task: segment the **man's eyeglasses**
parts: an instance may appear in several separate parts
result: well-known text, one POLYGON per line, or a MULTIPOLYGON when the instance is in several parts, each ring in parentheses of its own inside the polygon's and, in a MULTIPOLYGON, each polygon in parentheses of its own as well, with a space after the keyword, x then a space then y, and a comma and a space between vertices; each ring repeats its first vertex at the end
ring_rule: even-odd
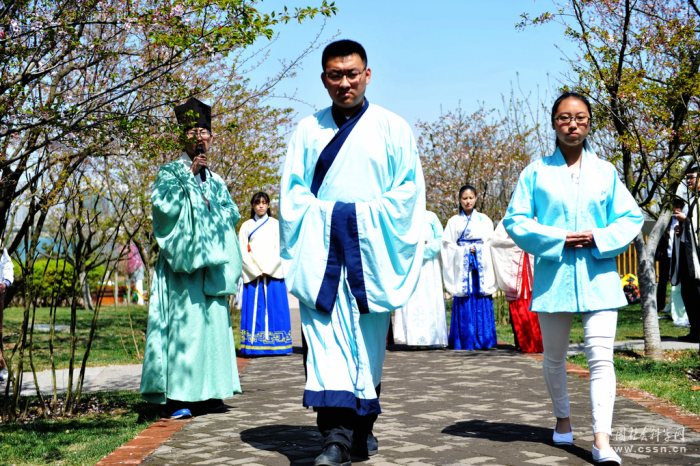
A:
POLYGON ((336 84, 342 82, 344 76, 349 82, 353 82, 359 79, 359 77, 366 71, 366 67, 365 69, 361 70, 336 71, 324 72, 324 75, 328 81, 336 84))
POLYGON ((578 115, 574 116, 566 114, 562 114, 564 115, 559 115, 555 117, 555 121, 560 124, 567 125, 574 121, 578 124, 585 124, 589 121, 590 117, 586 115, 578 115))
POLYGON ((186 137, 192 139, 199 137, 203 139, 207 139, 211 136, 211 132, 208 130, 204 128, 192 128, 185 132, 186 137))

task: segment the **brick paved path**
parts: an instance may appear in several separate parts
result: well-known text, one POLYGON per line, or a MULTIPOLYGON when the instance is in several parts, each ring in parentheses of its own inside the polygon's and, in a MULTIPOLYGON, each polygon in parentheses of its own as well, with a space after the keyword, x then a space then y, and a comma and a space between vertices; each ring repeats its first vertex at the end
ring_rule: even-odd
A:
MULTIPOLYGON (((482 352, 426 351, 388 351, 386 360, 381 399, 383 411, 374 429, 380 443, 379 454, 361 464, 374 465, 574 465, 589 464, 591 440, 588 395, 588 380, 570 376, 570 389, 576 438, 574 447, 562 448, 551 445, 552 418, 538 360, 505 349, 482 352)), ((320 450, 320 437, 315 426, 315 414, 300 405, 304 379, 300 354, 251 360, 241 377, 245 393, 226 401, 231 408, 227 413, 197 417, 145 460, 144 464, 310 465, 320 450)), ((700 435, 625 398, 617 397, 613 444, 629 450, 622 453, 624 465, 679 465, 700 464, 700 435)))

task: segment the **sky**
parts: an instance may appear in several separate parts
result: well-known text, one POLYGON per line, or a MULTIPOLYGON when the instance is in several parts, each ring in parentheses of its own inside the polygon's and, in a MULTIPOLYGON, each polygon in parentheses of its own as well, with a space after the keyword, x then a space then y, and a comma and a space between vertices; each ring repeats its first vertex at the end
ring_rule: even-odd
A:
MULTIPOLYGON (((338 14, 326 20, 318 18, 301 24, 289 23, 280 27, 275 42, 269 46, 270 57, 256 69, 244 72, 255 85, 279 68, 281 61, 297 57, 319 33, 322 46, 335 39, 348 38, 360 42, 366 49, 372 76, 366 95, 370 102, 378 104, 399 114, 414 126, 417 121, 435 121, 443 114, 459 107, 471 113, 483 105, 489 109, 503 110, 503 97, 514 91, 517 96, 529 96, 532 103, 553 101, 568 66, 563 58, 576 54, 573 45, 564 37, 562 25, 552 24, 517 30, 515 26, 524 11, 534 15, 554 9, 552 0, 335 0, 338 14)), ((274 98, 269 101, 272 105, 293 107, 296 112, 295 120, 329 105, 330 100, 320 80, 322 47, 302 60, 296 76, 281 83, 275 90, 277 96, 294 96, 297 100, 274 98)), ((317 0, 265 0, 259 9, 287 6, 313 5, 317 0)), ((268 44, 267 39, 256 42, 256 47, 268 44)))

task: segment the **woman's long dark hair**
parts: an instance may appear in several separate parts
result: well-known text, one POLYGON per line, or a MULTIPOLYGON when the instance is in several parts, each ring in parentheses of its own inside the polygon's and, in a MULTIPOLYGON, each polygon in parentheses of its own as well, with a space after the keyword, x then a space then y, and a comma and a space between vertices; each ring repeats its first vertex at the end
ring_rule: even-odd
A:
POLYGON ((251 214, 249 218, 254 219, 256 214, 254 207, 258 202, 259 200, 263 199, 268 203, 267 215, 271 217, 271 210, 269 206, 270 204, 270 199, 268 195, 264 192, 258 192, 254 194, 251 200, 251 214))
MULTIPOLYGON (((593 115, 591 105, 589 100, 582 94, 577 92, 571 91, 567 91, 560 95, 555 101, 552 107, 551 112, 551 122, 553 129, 555 126, 555 118, 558 108, 562 101, 568 98, 574 98, 579 100, 585 104, 590 115, 589 120, 589 125, 592 125, 593 115)), ((586 138, 583 143, 584 148, 590 150, 590 145, 586 138)), ((559 145, 559 140, 555 135, 555 150, 559 145)))
POLYGON ((465 191, 469 190, 473 192, 476 197, 478 194, 476 189, 473 185, 466 184, 461 187, 459 191, 458 198, 458 213, 464 212, 466 216, 466 212, 463 211, 461 204, 461 197, 464 192, 465 191))

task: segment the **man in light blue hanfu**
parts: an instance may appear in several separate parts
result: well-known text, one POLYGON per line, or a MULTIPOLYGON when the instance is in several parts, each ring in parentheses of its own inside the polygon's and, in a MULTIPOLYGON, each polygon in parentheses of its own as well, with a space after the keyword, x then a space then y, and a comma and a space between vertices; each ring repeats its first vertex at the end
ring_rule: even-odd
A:
POLYGON ((322 81, 334 104, 301 121, 290 141, 281 184, 280 207, 281 250, 287 288, 299 299, 303 334, 308 347, 305 364, 307 375, 303 404, 316 410, 318 427, 324 438, 324 451, 316 458, 315 465, 349 465, 351 456, 364 458, 377 452, 378 444, 371 431, 380 411, 379 392, 390 313, 404 305, 414 290, 422 264, 423 244, 421 236, 425 205, 424 180, 414 138, 409 125, 397 115, 367 101, 364 95, 371 76, 364 48, 355 41, 341 40, 328 45, 322 55, 322 81))
POLYGON ((236 362, 235 350, 228 305, 228 296, 235 294, 242 267, 241 255, 235 227, 240 215, 223 179, 208 170, 207 153, 213 141, 211 130, 211 107, 193 98, 174 109, 185 136, 184 151, 178 159, 161 166, 151 195, 154 235, 160 248, 149 299, 148 325, 140 391, 147 401, 163 405, 167 416, 174 418, 183 418, 198 414, 225 411, 223 400, 241 391, 236 362))

